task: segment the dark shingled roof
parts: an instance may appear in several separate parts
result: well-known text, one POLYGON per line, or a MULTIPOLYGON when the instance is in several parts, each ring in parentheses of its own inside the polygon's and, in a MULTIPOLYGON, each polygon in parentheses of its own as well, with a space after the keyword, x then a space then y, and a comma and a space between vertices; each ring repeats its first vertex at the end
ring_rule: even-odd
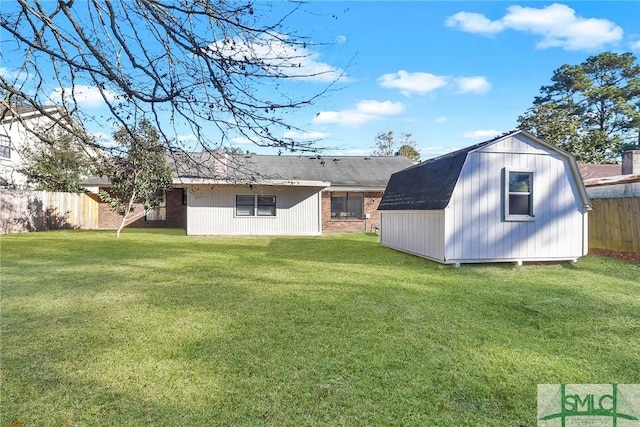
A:
MULTIPOLYGON (((333 186, 344 187, 353 187, 383 191, 391 175, 414 164, 414 162, 403 156, 366 157, 352 156, 322 156, 310 155, 306 156, 268 155, 231 155, 221 162, 221 153, 177 153, 168 157, 170 166, 174 171, 174 180, 197 178, 224 181, 231 183, 270 180, 327 181, 333 186)), ((104 179, 96 177, 85 181, 84 185, 105 185, 109 183, 104 179)))
MULTIPOLYGON (((374 157, 340 156, 320 156, 312 155, 308 156, 266 155, 232 155, 226 162, 226 179, 239 182, 257 180, 295 180, 328 181, 334 186, 348 186, 384 189, 391 174, 414 164, 412 161, 402 156, 374 157)), ((215 167, 218 173, 214 173, 211 167, 201 167, 215 161, 207 154, 201 154, 206 160, 201 162, 197 157, 192 157, 191 167, 182 166, 178 174, 179 177, 215 178, 214 175, 224 179, 220 174, 219 166, 215 167)))
POLYGON ((492 142, 496 139, 492 139, 439 157, 434 158, 399 172, 395 173, 391 176, 380 204, 378 210, 442 210, 447 206, 468 153, 492 142))
POLYGON ((572 173, 579 186, 580 196, 585 206, 590 208, 588 198, 574 157, 565 151, 542 140, 522 129, 505 133, 492 139, 424 162, 393 174, 390 179, 378 209, 383 210, 441 210, 446 208, 448 204, 467 156, 470 152, 493 143, 504 138, 520 134, 562 155, 571 161, 572 173))

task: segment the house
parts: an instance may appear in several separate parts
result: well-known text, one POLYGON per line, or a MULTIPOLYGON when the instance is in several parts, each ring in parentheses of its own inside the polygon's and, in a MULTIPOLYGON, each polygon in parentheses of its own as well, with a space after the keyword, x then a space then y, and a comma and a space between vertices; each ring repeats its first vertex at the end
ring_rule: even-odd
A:
POLYGON ((499 262, 550 261, 574 261, 588 253, 588 230, 587 213, 591 206, 575 160, 572 155, 524 131, 518 131, 412 166, 391 176, 379 208, 381 212, 381 245, 448 264, 499 262))
POLYGON ((3 103, 0 107, 0 185, 22 187, 28 183, 26 177, 17 171, 23 163, 22 151, 37 138, 33 133, 38 127, 51 126, 54 122, 44 115, 42 111, 51 116, 59 119, 67 115, 61 107, 51 106, 43 106, 40 110, 30 105, 14 105, 8 106, 3 103))
MULTIPOLYGON (((170 162, 174 173, 174 186, 166 191, 165 204, 156 211, 142 215, 128 227, 183 227, 188 235, 319 235, 327 231, 366 231, 379 223, 378 205, 387 182, 391 174, 412 165, 412 161, 402 156, 389 157, 250 155, 199 152, 172 155, 170 162)), ((100 203, 100 228, 116 228, 122 218, 112 212, 105 203, 100 203)), ((86 180, 85 185, 108 188, 108 183, 101 179, 86 180)))
POLYGON ((614 176, 622 174, 622 164, 599 164, 579 163, 579 170, 583 179, 584 180, 614 176))

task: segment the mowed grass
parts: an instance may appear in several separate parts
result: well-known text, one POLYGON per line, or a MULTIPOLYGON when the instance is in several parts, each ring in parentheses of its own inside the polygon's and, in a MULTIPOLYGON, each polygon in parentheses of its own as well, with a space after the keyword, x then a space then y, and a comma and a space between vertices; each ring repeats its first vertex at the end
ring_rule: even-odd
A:
POLYGON ((377 236, 361 233, 308 238, 188 238, 179 231, 127 231, 117 240, 111 232, 64 231, 3 236, 1 241, 2 375, 1 426, 438 426, 535 426, 537 383, 640 383, 640 266, 629 262, 590 256, 574 265, 464 265, 460 270, 379 246, 377 236))

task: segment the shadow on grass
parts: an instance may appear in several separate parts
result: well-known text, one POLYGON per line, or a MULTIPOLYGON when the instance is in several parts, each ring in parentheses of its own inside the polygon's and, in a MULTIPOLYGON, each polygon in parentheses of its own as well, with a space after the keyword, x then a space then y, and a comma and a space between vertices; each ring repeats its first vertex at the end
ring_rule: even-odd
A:
POLYGON ((152 235, 132 233, 118 240, 98 234, 86 240, 81 233, 63 233, 43 241, 20 237, 10 239, 11 253, 3 261, 3 394, 8 418, 40 424, 62 424, 66 417, 81 424, 174 425, 248 424, 253 425, 349 424, 398 425, 410 413, 426 425, 527 425, 535 411, 535 384, 547 382, 619 383, 639 381, 640 363, 633 343, 640 323, 637 299, 625 291, 637 286, 630 278, 612 276, 604 287, 601 278, 608 271, 598 263, 574 266, 467 266, 457 269, 381 247, 373 236, 305 238, 184 238, 169 234, 152 235), (51 412, 59 422, 49 419, 39 410, 51 412), (580 281, 590 275, 597 277, 582 285, 580 281), (514 408, 513 401, 527 402, 514 408))

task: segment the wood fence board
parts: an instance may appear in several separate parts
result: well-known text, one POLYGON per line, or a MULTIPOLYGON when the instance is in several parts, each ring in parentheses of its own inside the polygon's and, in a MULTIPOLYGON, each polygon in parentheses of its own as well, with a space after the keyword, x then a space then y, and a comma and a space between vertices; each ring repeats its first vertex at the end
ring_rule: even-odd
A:
POLYGON ((640 252, 640 198, 636 197, 628 198, 591 198, 593 209, 589 214, 589 246, 593 248, 606 249, 624 252, 640 252))
POLYGON ((98 228, 98 215, 99 211, 98 202, 86 194, 78 193, 68 193, 37 191, 29 191, 0 189, 0 233, 3 234, 44 229, 69 228, 89 229, 98 228))

